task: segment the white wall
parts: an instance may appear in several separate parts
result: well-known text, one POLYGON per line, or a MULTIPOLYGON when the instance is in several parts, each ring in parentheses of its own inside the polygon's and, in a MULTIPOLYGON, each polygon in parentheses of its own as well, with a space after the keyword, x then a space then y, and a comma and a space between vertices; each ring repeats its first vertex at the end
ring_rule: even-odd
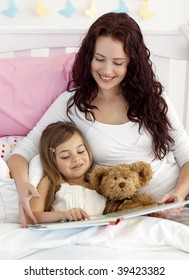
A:
MULTIPOLYGON (((99 16, 104 13, 112 11, 119 7, 120 0, 70 0, 75 9, 75 11, 71 17, 65 17, 58 12, 62 9, 65 9, 67 0, 4 0, 0 0, 0 26, 16 27, 19 26, 46 27, 86 28, 99 16), (87 16, 85 14, 85 10, 89 8, 92 2, 96 3, 97 11, 93 17, 87 16), (18 12, 12 17, 4 15, 5 10, 9 9, 7 14, 10 15, 9 3, 11 2, 17 6, 18 12), (48 9, 49 13, 44 16, 40 16, 36 13, 36 9, 41 1, 44 7, 48 9)), ((136 20, 143 29, 178 29, 179 25, 189 20, 189 0, 148 0, 149 8, 154 14, 154 16, 147 20, 143 20, 139 14, 141 8, 144 0, 121 0, 129 9, 128 13, 136 20)))

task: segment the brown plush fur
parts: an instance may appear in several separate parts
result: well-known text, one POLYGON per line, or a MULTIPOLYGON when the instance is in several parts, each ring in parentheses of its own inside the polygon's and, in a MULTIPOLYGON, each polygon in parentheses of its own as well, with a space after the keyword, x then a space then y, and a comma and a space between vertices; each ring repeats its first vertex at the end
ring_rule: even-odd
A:
MULTIPOLYGON (((107 198, 107 202, 104 214, 110 213, 123 210, 144 206, 157 204, 155 200, 151 196, 147 194, 139 194, 140 189, 148 184, 152 178, 152 171, 150 165, 144 162, 136 162, 132 164, 121 164, 114 167, 95 166, 89 175, 90 188, 96 191, 107 198)), ((155 213, 154 214, 150 214, 150 216, 159 216, 159 214, 155 213)))

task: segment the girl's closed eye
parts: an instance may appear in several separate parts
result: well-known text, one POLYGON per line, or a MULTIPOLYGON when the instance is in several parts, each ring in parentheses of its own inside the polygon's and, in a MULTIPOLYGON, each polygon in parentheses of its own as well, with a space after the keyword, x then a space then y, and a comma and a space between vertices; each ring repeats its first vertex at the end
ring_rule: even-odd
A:
POLYGON ((67 154, 62 154, 61 157, 61 159, 65 160, 69 158, 70 156, 70 155, 66 153, 67 154))
POLYGON ((60 158, 63 159, 65 160, 69 158, 69 156, 64 156, 60 158))
POLYGON ((77 153, 80 154, 85 153, 87 151, 84 149, 80 150, 78 150, 77 153))

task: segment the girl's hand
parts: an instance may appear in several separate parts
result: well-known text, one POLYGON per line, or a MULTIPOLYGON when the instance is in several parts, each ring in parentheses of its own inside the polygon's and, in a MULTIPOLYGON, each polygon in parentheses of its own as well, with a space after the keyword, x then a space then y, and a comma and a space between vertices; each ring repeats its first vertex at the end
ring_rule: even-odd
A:
POLYGON ((30 222, 36 224, 37 222, 37 220, 33 214, 32 210, 31 210, 29 202, 32 197, 39 197, 39 194, 37 190, 33 185, 28 182, 29 183, 25 183, 22 189, 22 191, 19 191, 19 212, 20 222, 23 228, 27 227, 28 223, 27 222, 28 220, 32 221, 30 222))
MULTIPOLYGON (((183 201, 183 198, 177 194, 175 193, 172 193, 164 195, 162 199, 159 202, 158 200, 158 204, 162 204, 166 203, 177 202, 183 201)), ((178 207, 180 208, 175 208, 169 209, 162 211, 162 215, 166 218, 171 217, 179 216, 183 208, 184 207, 178 207)))
POLYGON ((89 219, 89 216, 83 209, 79 208, 73 208, 69 210, 64 212, 64 219, 62 220, 75 221, 89 219))

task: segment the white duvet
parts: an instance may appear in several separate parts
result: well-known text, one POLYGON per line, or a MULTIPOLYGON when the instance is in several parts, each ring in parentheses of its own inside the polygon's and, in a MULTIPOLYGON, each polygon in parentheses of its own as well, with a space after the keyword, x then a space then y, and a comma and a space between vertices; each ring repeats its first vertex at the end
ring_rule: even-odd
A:
POLYGON ((122 221, 116 225, 74 229, 66 229, 47 231, 34 231, 30 229, 21 228, 18 219, 18 198, 13 179, 1 177, 0 186, 0 260, 37 259, 60 259, 64 260, 77 259, 101 259, 105 260, 110 259, 126 259, 130 260, 137 259, 189 259, 189 208, 185 208, 182 215, 173 221, 169 220, 149 217, 139 217, 122 221))
POLYGON ((82 229, 72 229, 47 231, 34 231, 30 229, 21 229, 19 224, 0 224, 0 259, 4 260, 17 259, 89 259, 144 259, 148 258, 153 259, 189 259, 189 227, 180 223, 168 220, 149 217, 139 217, 120 222, 116 225, 93 227, 82 229))

